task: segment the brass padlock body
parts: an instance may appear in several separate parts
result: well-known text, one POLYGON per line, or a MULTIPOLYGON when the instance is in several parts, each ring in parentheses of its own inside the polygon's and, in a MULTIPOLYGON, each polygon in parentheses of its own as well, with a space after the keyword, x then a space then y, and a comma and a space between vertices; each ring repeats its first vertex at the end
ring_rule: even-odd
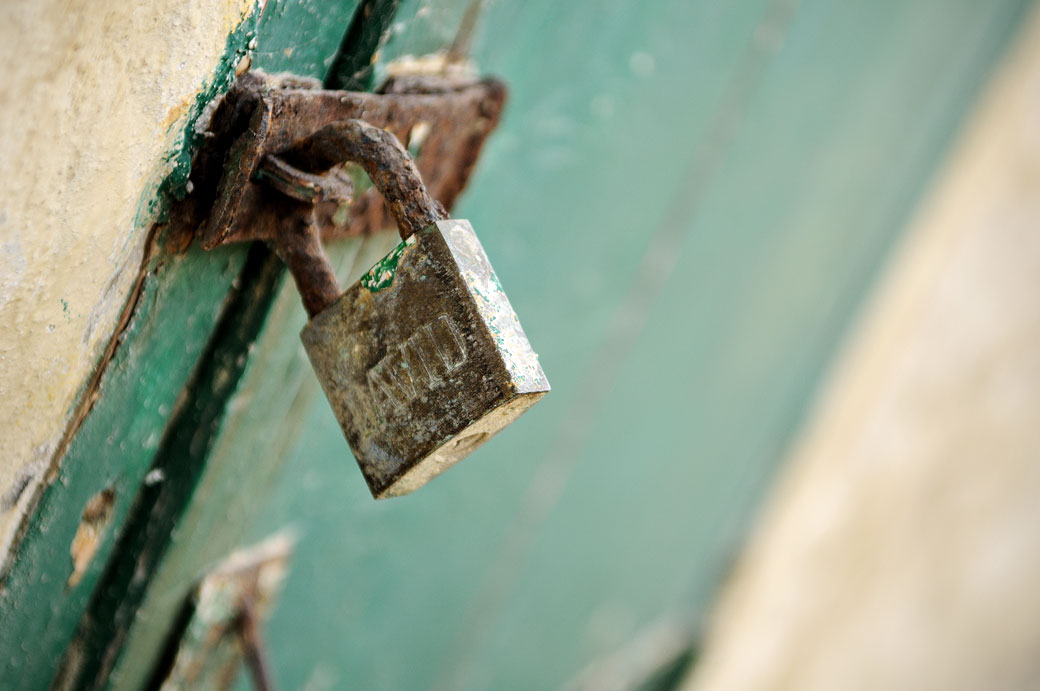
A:
POLYGON ((483 249, 467 220, 452 219, 435 222, 401 243, 328 308, 311 318, 300 337, 331 405, 374 496, 380 498, 409 493, 455 463, 514 420, 548 391, 550 386, 483 249))

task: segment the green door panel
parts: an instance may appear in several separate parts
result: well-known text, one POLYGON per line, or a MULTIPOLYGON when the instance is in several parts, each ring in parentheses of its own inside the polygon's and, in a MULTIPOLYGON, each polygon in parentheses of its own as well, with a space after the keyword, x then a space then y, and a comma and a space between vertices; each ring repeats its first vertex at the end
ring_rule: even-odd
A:
MULTIPOLYGON (((312 406, 276 491, 252 531, 252 540, 291 524, 300 536, 288 583, 266 632, 275 670, 285 688, 442 689, 557 689, 599 657, 616 650, 663 616, 678 615, 696 626, 729 565, 771 477, 841 336, 1027 3, 918 0, 911 2, 555 2, 489 3, 474 46, 480 69, 506 78, 512 98, 457 213, 473 221, 555 389, 519 422, 446 475, 408 498, 373 503, 324 400, 312 406)), ((424 31, 424 51, 446 46, 465 3, 417 8, 427 30, 405 18, 418 7, 407 2, 381 60, 417 50, 395 42, 424 31)))
MULTIPOLYGON (((302 356, 298 336, 307 319, 293 282, 285 280, 251 350, 249 362, 223 419, 202 473, 150 582, 127 634, 127 642, 109 682, 112 689, 138 689, 147 681, 176 626, 182 607, 201 574, 242 543, 245 531, 263 514, 269 496, 302 429, 301 422, 306 419, 321 393, 308 363, 302 356)), ((339 244, 329 254, 340 275, 353 281, 400 240, 395 233, 385 233, 365 240, 353 239, 339 244)))

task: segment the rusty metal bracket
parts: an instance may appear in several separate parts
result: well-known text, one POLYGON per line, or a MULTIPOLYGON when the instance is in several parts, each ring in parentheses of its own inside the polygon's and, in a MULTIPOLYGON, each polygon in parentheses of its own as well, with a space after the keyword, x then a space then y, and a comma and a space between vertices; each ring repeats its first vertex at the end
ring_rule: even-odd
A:
POLYGON ((392 133, 408 148, 432 198, 449 210, 465 185, 487 136, 497 125, 506 99, 506 87, 499 81, 422 76, 400 77, 388 81, 375 93, 323 90, 315 82, 288 75, 270 75, 256 71, 243 74, 216 106, 205 134, 206 142, 194 160, 189 194, 171 211, 171 246, 184 249, 195 238, 208 250, 227 243, 257 240, 275 242, 287 222, 286 215, 317 228, 322 241, 367 234, 389 227, 393 221, 377 191, 365 188, 357 168, 338 166, 316 171, 285 157, 293 146, 335 123, 357 118, 392 133))

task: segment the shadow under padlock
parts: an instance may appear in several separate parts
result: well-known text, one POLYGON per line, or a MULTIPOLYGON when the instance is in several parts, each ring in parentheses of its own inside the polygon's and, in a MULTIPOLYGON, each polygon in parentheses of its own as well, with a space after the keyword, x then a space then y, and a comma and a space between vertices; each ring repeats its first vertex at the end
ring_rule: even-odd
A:
POLYGON ((480 243, 467 220, 449 219, 442 206, 430 196, 409 153, 392 133, 356 118, 338 120, 294 141, 288 150, 256 157, 255 170, 242 171, 280 199, 267 202, 279 217, 266 236, 292 272, 310 319, 300 336, 318 378, 374 497, 380 498, 410 493, 477 448, 549 392, 550 386, 480 243), (338 167, 349 162, 362 166, 397 224, 403 241, 344 293, 323 251, 315 209, 323 202, 343 201, 352 195, 351 183, 338 167))

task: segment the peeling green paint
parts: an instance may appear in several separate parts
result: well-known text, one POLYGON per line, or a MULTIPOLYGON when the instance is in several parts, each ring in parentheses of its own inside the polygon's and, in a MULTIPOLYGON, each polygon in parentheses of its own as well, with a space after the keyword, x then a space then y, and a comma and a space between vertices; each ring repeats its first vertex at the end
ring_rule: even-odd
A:
POLYGON ((236 69, 241 60, 250 56, 250 46, 255 44, 260 15, 255 4, 250 12, 227 37, 224 52, 214 69, 212 81, 204 84, 193 100, 189 113, 176 143, 166 158, 174 167, 159 186, 158 196, 149 203, 149 211, 161 218, 166 215, 169 199, 182 199, 187 193, 187 186, 191 170, 192 159, 203 138, 203 134, 197 130, 197 123, 208 105, 220 94, 228 89, 236 77, 236 69))
POLYGON ((406 250, 416 242, 414 234, 400 243, 385 257, 360 278, 360 284, 371 293, 378 292, 388 287, 393 283, 398 265, 406 250))

